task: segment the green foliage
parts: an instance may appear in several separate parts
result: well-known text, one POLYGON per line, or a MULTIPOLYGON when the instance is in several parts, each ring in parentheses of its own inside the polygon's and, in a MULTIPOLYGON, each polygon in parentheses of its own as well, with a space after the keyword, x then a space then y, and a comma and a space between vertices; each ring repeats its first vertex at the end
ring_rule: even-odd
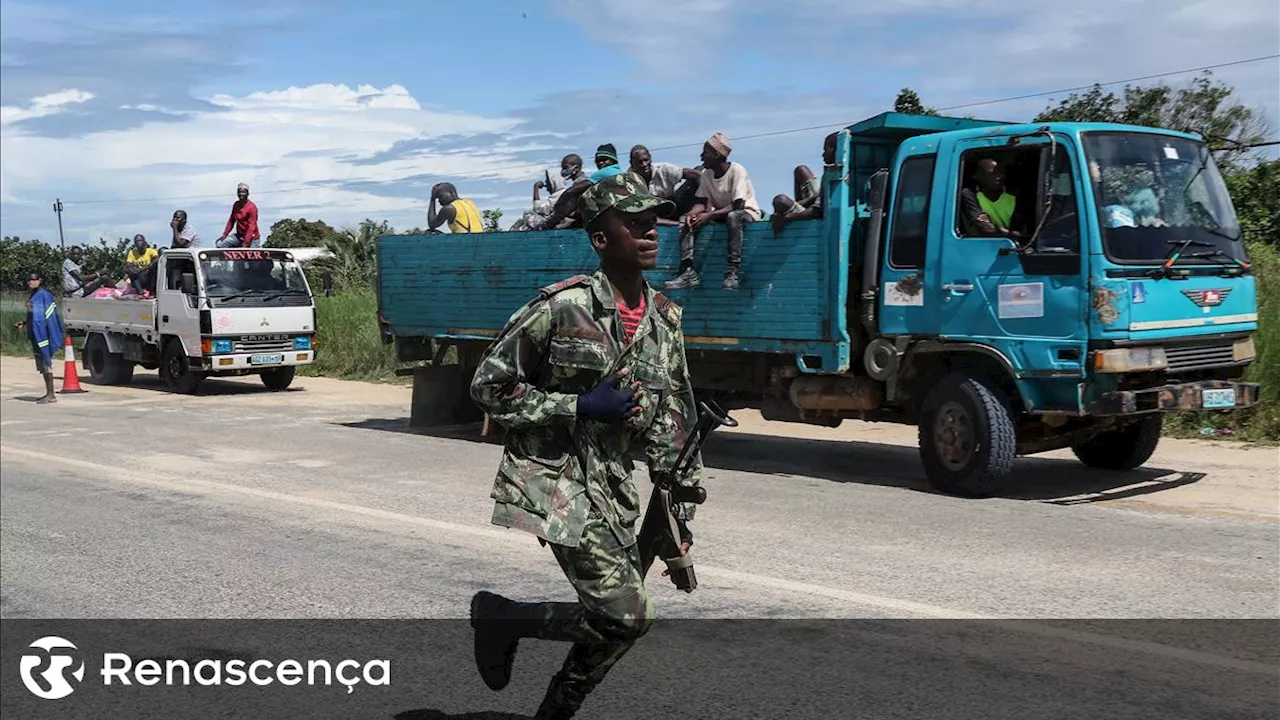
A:
POLYGON ((366 218, 356 229, 346 228, 325 238, 323 245, 330 255, 316 259, 310 264, 320 272, 328 272, 332 277, 335 289, 339 292, 369 290, 375 286, 377 264, 376 241, 379 236, 394 234, 394 230, 387 221, 377 222, 366 218))
POLYGON ((1198 133, 1203 134, 1219 165, 1230 166, 1245 161, 1252 153, 1242 146, 1256 143, 1265 139, 1269 130, 1263 114, 1234 100, 1233 87, 1213 81, 1211 72, 1205 71, 1185 87, 1177 90, 1166 84, 1145 87, 1125 86, 1120 97, 1097 86, 1082 94, 1074 93, 1038 114, 1032 122, 1100 122, 1128 124, 1198 133))
POLYGON ((394 346, 382 344, 376 319, 377 305, 376 294, 371 288, 353 289, 331 297, 317 297, 316 302, 318 332, 316 362, 300 370, 300 374, 363 380, 394 380, 397 365, 394 346))
POLYGON ((273 223, 263 247, 279 248, 324 247, 326 240, 338 232, 321 220, 309 221, 303 218, 297 220, 286 218, 273 223))
POLYGON ((34 270, 40 272, 47 287, 52 283, 55 289, 61 281, 60 268, 63 259, 60 250, 40 240, 22 240, 16 236, 0 238, 0 290, 18 292, 25 298, 25 275, 34 270))
POLYGON ((483 228, 485 232, 496 232, 500 231, 499 222, 503 214, 500 208, 496 210, 482 210, 483 224, 483 228))
POLYGON ((84 252, 84 258, 80 265, 87 272, 103 272, 114 283, 120 281, 123 277, 126 256, 132 244, 132 238, 120 238, 113 246, 108 244, 105 240, 100 238, 97 245, 81 245, 84 252))
POLYGON ((1227 173, 1225 179, 1245 237, 1259 243, 1268 243, 1272 249, 1280 250, 1280 159, 1267 162, 1260 162, 1252 167, 1235 170, 1227 173))
POLYGON ((918 94, 909 88, 903 88, 895 100, 894 107, 894 112, 915 115, 937 116, 939 113, 934 108, 924 106, 918 94))

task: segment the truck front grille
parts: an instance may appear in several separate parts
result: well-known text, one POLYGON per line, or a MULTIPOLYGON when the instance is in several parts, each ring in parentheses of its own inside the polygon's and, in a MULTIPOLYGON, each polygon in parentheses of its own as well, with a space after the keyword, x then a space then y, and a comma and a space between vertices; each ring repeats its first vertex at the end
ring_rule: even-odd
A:
POLYGON ((294 346, 292 338, 287 337, 283 339, 239 339, 234 342, 234 352, 241 353, 262 353, 291 351, 294 346))
POLYGON ((1167 371, 1173 373, 1206 369, 1226 366, 1234 364, 1233 345, 1230 341, 1225 342, 1221 342, 1169 346, 1165 348, 1168 366, 1167 371))

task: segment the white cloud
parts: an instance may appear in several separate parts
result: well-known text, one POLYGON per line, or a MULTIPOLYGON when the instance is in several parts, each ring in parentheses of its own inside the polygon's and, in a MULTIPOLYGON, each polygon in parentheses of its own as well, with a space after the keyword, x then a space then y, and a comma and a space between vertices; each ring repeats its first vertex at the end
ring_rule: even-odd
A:
POLYGON ((90 133, 79 137, 45 137, 9 123, 50 114, 71 102, 81 102, 92 96, 73 90, 38 98, 25 108, 6 108, 6 130, 0 138, 0 192, 6 204, 6 226, 16 201, 62 197, 69 233, 100 233, 119 217, 133 220, 103 236, 132 233, 150 224, 149 236, 162 231, 173 208, 186 207, 204 237, 215 238, 220 234, 237 182, 248 182, 261 211, 263 228, 301 208, 324 208, 323 217, 332 223, 355 222, 367 216, 392 219, 393 224, 425 225, 426 203, 434 179, 422 180, 418 199, 372 195, 370 188, 304 187, 313 182, 394 181, 417 175, 449 177, 482 173, 496 177, 523 180, 534 175, 530 168, 519 168, 515 153, 539 146, 534 140, 511 134, 519 120, 425 109, 403 86, 376 87, 323 84, 236 96, 218 95, 207 99, 220 109, 189 114, 185 122, 154 121, 132 129, 90 133), (503 139, 445 153, 430 151, 433 139, 498 133, 503 139), (425 144, 423 152, 388 157, 385 161, 354 165, 345 159, 370 157, 404 140, 425 144), (77 200, 129 201, 148 198, 194 198, 148 202, 76 204, 77 200))
POLYGON ((26 107, 10 106, 0 106, 0 126, 6 126, 24 120, 52 115, 61 112, 71 105, 87 102, 96 96, 92 93, 72 88, 40 96, 32 99, 26 107))

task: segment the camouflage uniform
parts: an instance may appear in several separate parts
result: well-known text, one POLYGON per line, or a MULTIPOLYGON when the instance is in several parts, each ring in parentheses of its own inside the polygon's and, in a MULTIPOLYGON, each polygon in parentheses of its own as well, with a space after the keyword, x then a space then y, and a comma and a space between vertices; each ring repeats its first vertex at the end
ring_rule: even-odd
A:
MULTIPOLYGON (((516 603, 502 599, 492 612, 518 624, 515 635, 575 643, 552 687, 564 705, 575 709, 613 665, 650 626, 654 610, 642 580, 636 534, 642 503, 632 479, 631 445, 642 444, 650 474, 670 473, 697 416, 684 351, 680 307, 645 284, 646 310, 633 338, 626 344, 611 285, 601 269, 591 275, 578 275, 542 289, 540 295, 514 314, 482 358, 471 384, 472 399, 506 430, 505 448, 491 495, 495 501, 492 523, 533 533, 550 548, 580 598, 578 603, 516 603), (577 399, 623 368, 631 369, 627 383, 639 381, 641 415, 621 425, 577 418, 577 399)), ((593 185, 580 201, 584 224, 611 206, 632 213, 666 203, 651 196, 628 174, 593 185)), ((695 459, 693 474, 683 482, 696 485, 701 478, 701 459, 695 459)), ((677 518, 693 519, 694 504, 678 508, 677 518)))

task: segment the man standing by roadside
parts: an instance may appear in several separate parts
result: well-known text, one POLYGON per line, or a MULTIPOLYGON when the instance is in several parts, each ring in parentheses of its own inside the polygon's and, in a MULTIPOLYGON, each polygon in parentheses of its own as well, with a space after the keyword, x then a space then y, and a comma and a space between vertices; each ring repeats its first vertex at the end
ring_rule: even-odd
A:
POLYGON ((53 294, 41 287, 42 277, 39 272, 30 272, 27 277, 27 284, 30 294, 26 302, 27 313, 26 318, 15 325, 17 329, 26 329, 38 372, 42 373, 47 393, 36 402, 39 404, 48 404, 56 402, 52 364, 54 351, 63 345, 65 334, 53 294))
POLYGON ((702 156, 704 167, 701 176, 695 204, 688 214, 680 233, 681 251, 681 264, 678 276, 666 284, 666 290, 697 286, 700 281, 694 269, 694 245, 697 231, 711 222, 725 222, 728 227, 728 260, 723 288, 729 290, 738 290, 742 248, 746 224, 760 220, 761 215, 749 175, 743 166, 727 160, 732 149, 729 139, 718 131, 704 145, 702 156))
MULTIPOLYGON (((514 314, 482 358, 471 385, 472 399, 506 430, 505 450, 491 496, 495 501, 492 523, 532 533, 550 549, 576 592, 580 602, 522 603, 483 590, 472 597, 471 612, 477 665, 484 682, 496 691, 507 685, 520 638, 573 642, 565 662, 552 679, 535 719, 571 718, 591 691, 649 627, 655 613, 642 576, 636 524, 642 506, 631 477, 630 448, 635 441, 643 443, 650 475, 670 475, 697 417, 684 349, 680 307, 652 289, 642 273, 657 266, 657 214, 670 202, 649 196, 636 176, 626 173, 594 183, 581 197, 579 210, 601 265, 592 276, 579 275, 542 289, 540 295, 514 314)), ((676 513, 683 555, 693 543, 686 523, 693 518, 694 505, 684 503, 676 513)), ((700 483, 701 459, 696 457, 692 477, 681 481, 700 483)))
POLYGON ((256 247, 260 238, 258 223, 258 210, 256 206, 249 198, 249 186, 243 182, 237 185, 237 201, 233 204, 230 215, 221 237, 216 240, 216 246, 220 248, 249 247, 256 247))
POLYGON ((199 246, 200 238, 193 226, 188 221, 187 211, 178 209, 174 214, 170 224, 172 231, 172 248, 195 248, 199 246))

